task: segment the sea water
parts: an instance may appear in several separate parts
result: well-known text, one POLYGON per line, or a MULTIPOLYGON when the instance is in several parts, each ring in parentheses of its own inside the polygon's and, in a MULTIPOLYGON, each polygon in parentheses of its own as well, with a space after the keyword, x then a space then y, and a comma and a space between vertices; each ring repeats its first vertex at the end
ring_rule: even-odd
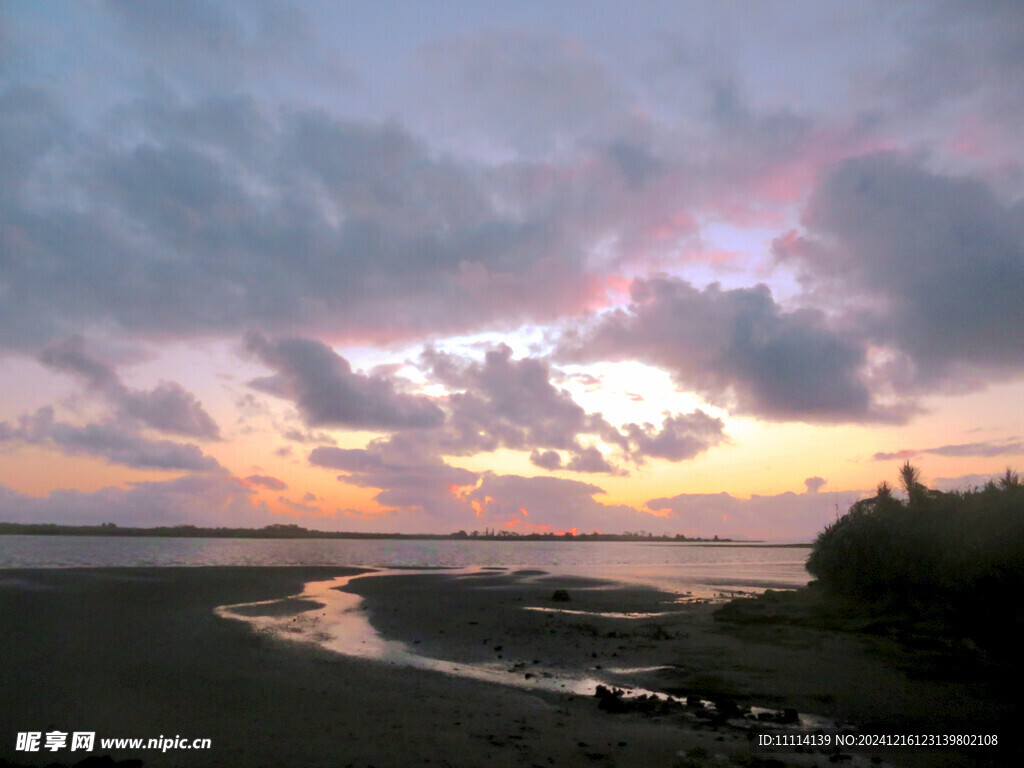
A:
POLYGON ((653 586, 680 594, 746 591, 760 591, 767 588, 798 588, 810 580, 804 567, 810 548, 724 544, 633 542, 450 540, 262 539, 48 536, 0 536, 0 568, 25 567, 114 567, 238 565, 249 566, 296 566, 309 565, 420 568, 512 567, 540 568, 552 573, 588 576, 653 586))

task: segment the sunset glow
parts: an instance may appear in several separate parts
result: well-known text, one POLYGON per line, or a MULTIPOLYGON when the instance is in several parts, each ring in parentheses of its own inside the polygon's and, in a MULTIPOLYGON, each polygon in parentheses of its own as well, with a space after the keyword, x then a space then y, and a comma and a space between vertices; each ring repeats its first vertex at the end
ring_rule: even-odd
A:
POLYGON ((165 16, 123 5, 8 3, 0 13, 0 521, 80 524, 262 526, 283 522, 325 530, 444 533, 460 530, 571 533, 639 531, 709 537, 807 539, 910 458, 933 488, 979 485, 1024 458, 1024 156, 1019 7, 883 3, 861 16, 842 3, 649 3, 606 5, 522 2, 491 19, 480 4, 445 3, 435 16, 359 4, 283 3, 284 25, 262 5, 197 3, 165 16), (942 79, 951 55, 966 62, 953 83, 942 79))

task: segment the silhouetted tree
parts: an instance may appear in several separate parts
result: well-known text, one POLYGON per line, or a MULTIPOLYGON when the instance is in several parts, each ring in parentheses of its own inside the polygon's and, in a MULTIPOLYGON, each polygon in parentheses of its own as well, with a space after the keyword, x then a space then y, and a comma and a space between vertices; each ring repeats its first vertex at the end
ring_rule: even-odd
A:
POLYGON ((920 503, 924 498, 927 490, 924 485, 920 482, 920 470, 914 467, 907 461, 900 467, 900 475, 901 483, 912 505, 920 503))
POLYGON ((1009 467, 1007 467, 1005 472, 999 481, 999 487, 1007 491, 1019 488, 1021 487, 1022 483, 1019 475, 1009 467))

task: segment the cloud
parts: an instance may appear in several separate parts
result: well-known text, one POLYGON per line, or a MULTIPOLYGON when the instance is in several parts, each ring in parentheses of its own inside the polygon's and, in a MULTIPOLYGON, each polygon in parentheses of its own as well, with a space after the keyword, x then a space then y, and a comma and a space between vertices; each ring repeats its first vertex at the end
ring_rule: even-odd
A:
MULTIPOLYGON (((698 247, 701 211, 729 218, 738 207, 790 205, 803 194, 804 182, 828 152, 806 119, 759 114, 732 91, 721 123, 738 125, 731 139, 718 123, 699 136, 651 123, 633 98, 616 101, 613 73, 568 42, 551 39, 518 46, 517 35, 503 36, 496 50, 474 41, 438 56, 459 59, 438 66, 442 77, 472 81, 502 108, 482 111, 491 120, 506 108, 518 116, 486 128, 489 135, 523 131, 512 143, 571 145, 572 150, 513 157, 501 165, 474 159, 462 145, 445 154, 397 120, 374 122, 307 106, 288 88, 287 107, 263 91, 261 75, 239 86, 196 76, 190 67, 220 74, 227 66, 206 64, 214 53, 241 62, 260 58, 246 48, 288 26, 267 27, 264 13, 195 4, 180 16, 159 45, 147 43, 165 14, 124 5, 116 8, 144 55, 159 59, 168 44, 183 60, 159 63, 186 82, 125 85, 125 97, 88 118, 47 88, 11 89, 3 97, 4 156, 0 168, 5 304, 0 309, 0 345, 24 349, 95 328, 156 336, 228 336, 254 329, 298 336, 330 332, 335 340, 374 342, 556 320, 606 303, 625 266, 648 272, 652 263, 678 264, 682 244, 698 247), (489 78, 521 91, 520 101, 501 96, 489 78), (495 69, 481 69, 476 58, 493 58, 495 69)), ((458 88, 447 105, 458 111, 458 88)))
POLYGON ((804 480, 804 483, 807 489, 807 493, 818 493, 823 486, 827 484, 827 480, 818 476, 809 477, 804 480))
POLYGON ((551 471, 562 468, 562 458, 557 451, 552 450, 540 451, 535 449, 531 452, 530 459, 531 463, 539 467, 551 471))
POLYGON ((452 489, 472 488, 478 480, 477 473, 449 465, 416 442, 399 434, 388 439, 372 441, 366 449, 342 449, 334 447, 320 447, 313 450, 308 457, 311 465, 345 472, 338 479, 350 485, 380 489, 375 499, 382 507, 423 513, 436 523, 438 519, 457 521, 467 513, 468 503, 452 489))
POLYGON ((826 422, 896 420, 902 415, 875 403, 861 373, 866 361, 863 345, 831 327, 823 312, 806 309, 787 311, 775 303, 767 286, 725 290, 715 283, 701 291, 681 279, 664 276, 633 281, 628 307, 604 315, 587 327, 563 334, 556 357, 573 362, 636 359, 668 369, 679 387, 698 392, 712 403, 768 418, 826 422))
MULTIPOLYGON (((452 466, 429 452, 434 446, 417 443, 411 435, 399 434, 385 440, 375 440, 365 449, 315 448, 308 459, 312 465, 344 472, 338 479, 346 484, 381 489, 374 499, 382 506, 401 513, 401 517, 381 518, 397 526, 417 524, 435 529, 445 526, 456 529, 487 525, 522 531, 567 530, 576 526, 614 531, 639 528, 653 516, 624 505, 608 506, 595 501, 593 495, 605 492, 597 486, 563 478, 498 475, 492 472, 479 473, 452 466)), ((583 454, 583 462, 593 458, 583 454)))
POLYGON ((551 470, 563 467, 560 450, 573 453, 565 468, 573 472, 623 474, 598 447, 581 443, 581 436, 596 438, 619 453, 619 458, 639 463, 648 457, 679 461, 697 456, 724 440, 724 423, 698 410, 688 414, 666 415, 660 429, 650 424, 629 424, 617 429, 600 414, 587 413, 566 390, 557 388, 551 381, 561 376, 544 359, 530 358, 513 359, 511 349, 503 344, 486 352, 483 363, 453 356, 428 347, 421 358, 429 374, 452 391, 446 399, 450 415, 444 432, 434 436, 438 451, 455 454, 489 451, 502 447, 530 451, 533 465, 551 470))
POLYGON ((308 20, 297 7, 289 3, 259 2, 233 7, 205 0, 182 0, 172 9, 157 5, 135 3, 130 0, 104 0, 103 5, 117 23, 123 37, 141 59, 164 72, 172 71, 179 77, 186 76, 194 87, 214 83, 223 89, 231 89, 243 76, 266 77, 272 66, 296 65, 302 56, 313 56, 311 45, 313 40, 308 20))
POLYGON ((981 442, 946 445, 935 448, 925 449, 926 453, 950 457, 989 457, 1020 454, 1024 453, 1024 443, 1017 441, 1003 443, 981 442))
MULTIPOLYGON (((815 488, 802 496, 790 493, 744 501, 726 495, 685 495, 651 500, 643 510, 626 505, 603 504, 596 498, 605 492, 600 486, 575 480, 546 476, 503 475, 489 471, 480 473, 452 466, 436 455, 437 445, 421 432, 407 432, 372 441, 365 449, 315 448, 308 457, 311 465, 342 472, 338 480, 354 486, 381 489, 374 499, 393 514, 373 517, 369 522, 408 531, 412 525, 438 530, 487 526, 521 533, 570 530, 615 532, 632 531, 709 536, 718 535, 771 538, 812 537, 822 522, 834 519, 837 504, 844 510, 859 497, 859 493, 817 493, 815 488)), ((598 466, 603 459, 599 451, 577 453, 577 471, 609 472, 608 467, 598 466)), ((550 458, 535 450, 532 458, 543 462, 550 458)), ((570 469, 564 465, 551 463, 552 469, 570 469)))
POLYGON ((70 455, 82 454, 100 457, 111 463, 139 469, 182 470, 198 472, 210 472, 221 468, 216 459, 207 455, 196 445, 146 437, 142 432, 147 427, 163 433, 212 440, 220 439, 218 426, 194 396, 175 382, 162 382, 151 390, 135 390, 125 386, 113 366, 88 353, 83 337, 75 336, 52 343, 39 352, 37 359, 47 368, 74 376, 84 382, 88 391, 99 396, 113 411, 97 422, 76 425, 56 420, 53 406, 45 406, 19 417, 17 424, 0 423, 0 441, 52 447, 70 455))
POLYGON ((811 198, 803 217, 808 236, 790 246, 777 242, 776 251, 781 260, 799 265, 805 285, 822 300, 831 296, 848 307, 849 317, 873 343, 892 352, 893 360, 883 373, 886 385, 903 392, 962 391, 996 379, 1018 375, 1024 368, 1024 339, 1016 330, 1024 287, 1024 208, 1002 204, 983 183, 975 179, 940 175, 897 153, 885 152, 845 161, 826 173, 811 198))
POLYGON ((627 424, 623 429, 634 446, 634 456, 638 458, 649 457, 660 458, 675 462, 693 458, 726 440, 724 432, 724 424, 721 419, 715 418, 698 409, 688 414, 669 415, 664 418, 660 431, 648 422, 642 426, 635 424, 627 424))
POLYGON ((1024 14, 1018 4, 1011 2, 972 3, 948 2, 922 5, 913 24, 907 27, 912 37, 902 60, 874 76, 874 85, 893 99, 892 109, 932 116, 953 104, 966 102, 975 111, 991 111, 995 116, 1021 113, 1024 101, 1017 89, 1003 86, 1018 82, 1024 73, 1024 54, 1020 52, 1019 41, 1024 33, 1024 14))
POLYGON ((246 336, 246 349, 267 365, 276 370, 277 375, 252 381, 250 385, 272 394, 294 400, 307 423, 314 426, 337 426, 372 429, 402 429, 435 427, 442 423, 445 415, 430 399, 397 392, 393 380, 354 373, 349 363, 324 343, 313 339, 287 338, 270 341, 257 333, 246 336))
POLYGON ((24 523, 55 523, 75 525, 93 525, 109 522, 124 526, 173 526, 187 524, 216 527, 259 527, 275 522, 264 504, 252 502, 253 491, 227 472, 209 472, 165 481, 129 483, 127 488, 108 487, 87 493, 71 490, 56 490, 41 498, 20 493, 0 484, 0 520, 24 523))
POLYGON ((492 321, 516 323, 569 313, 604 295, 602 281, 588 273, 581 245, 557 220, 569 215, 530 205, 531 192, 516 180, 526 169, 509 170, 492 179, 473 163, 439 156, 397 123, 370 123, 339 119, 322 111, 267 107, 249 92, 179 99, 159 89, 117 106, 109 132, 97 134, 56 105, 61 102, 40 89, 4 93, 5 152, 0 170, 5 302, 0 311, 0 344, 24 348, 95 327, 157 335, 234 334, 254 327, 305 333, 342 328, 349 339, 373 341, 467 329, 492 321))
POLYGON ((132 390, 125 386, 112 366, 90 355, 81 336, 73 336, 45 347, 38 356, 38 360, 48 368, 73 375, 83 380, 91 390, 101 395, 114 406, 122 419, 137 420, 146 426, 167 433, 215 441, 221 437, 217 424, 193 395, 175 382, 162 382, 150 391, 132 390))
POLYGON ((937 477, 928 483, 928 487, 935 490, 947 492, 961 491, 982 488, 990 481, 998 482, 1002 473, 985 474, 981 473, 973 473, 954 477, 937 477))
POLYGON ((503 344, 486 352, 483 362, 470 361, 427 348, 421 357, 431 375, 453 391, 447 399, 451 414, 447 427, 452 437, 441 443, 445 450, 464 452, 495 449, 500 446, 516 449, 535 447, 553 449, 579 449, 578 436, 584 434, 610 435, 615 431, 600 415, 588 414, 574 400, 568 391, 556 388, 551 382, 552 374, 546 361, 533 358, 513 360, 511 348, 503 344))
POLYGON ((317 500, 315 496, 308 493, 300 500, 291 500, 283 496, 278 496, 277 500, 279 504, 288 509, 288 513, 298 517, 334 517, 337 515, 330 513, 326 513, 319 507, 311 503, 317 500))
POLYGON ((121 423, 112 421, 76 426, 55 420, 53 407, 46 406, 20 418, 16 427, 4 422, 0 423, 0 442, 21 442, 32 445, 51 446, 71 455, 83 454, 101 457, 111 463, 141 469, 211 471, 221 468, 216 459, 203 453, 197 445, 183 444, 168 440, 153 440, 143 437, 121 423))
POLYGON ((1009 441, 992 441, 957 444, 953 444, 923 449, 905 449, 893 452, 878 452, 873 455, 873 459, 878 461, 908 459, 921 454, 928 454, 949 457, 992 457, 1024 454, 1024 442, 1017 440, 1009 441))
POLYGON ((309 443, 332 444, 336 441, 326 433, 317 431, 307 432, 294 428, 286 428, 281 432, 281 436, 285 439, 300 443, 309 443))
POLYGON ((502 475, 489 472, 483 474, 479 483, 468 495, 469 501, 474 504, 477 517, 482 523, 493 524, 522 533, 534 531, 563 531, 578 529, 581 533, 596 530, 611 532, 642 529, 651 530, 661 522, 658 518, 625 505, 605 505, 595 500, 594 496, 605 492, 598 486, 573 480, 551 477, 527 477, 516 475, 502 475))
POLYGON ((827 525, 846 512, 851 504, 867 494, 858 491, 828 492, 813 491, 809 485, 807 493, 799 494, 788 492, 772 496, 753 496, 746 500, 737 498, 727 493, 711 494, 681 494, 673 497, 651 499, 645 504, 649 509, 669 515, 666 524, 689 536, 754 538, 767 540, 780 539, 796 539, 810 541, 827 525))
POLYGON ((911 458, 917 454, 917 451, 908 449, 903 449, 893 452, 876 452, 872 458, 877 461, 902 460, 911 458))
POLYGON ((270 476, 260 475, 251 475, 243 479, 251 488, 253 486, 265 488, 272 490, 286 490, 289 486, 282 480, 270 476))
POLYGON ((491 140, 500 139, 513 148, 534 155, 561 149, 563 144, 607 133, 610 125, 622 122, 630 105, 626 94, 615 84, 609 70, 593 59, 582 44, 533 33, 503 31, 477 35, 466 34, 429 44, 417 56, 427 99, 436 108, 427 110, 449 125, 474 128, 478 134, 491 140))
POLYGON ((608 462, 600 450, 593 446, 588 446, 573 453, 566 468, 572 471, 584 473, 597 473, 620 474, 623 473, 608 462))

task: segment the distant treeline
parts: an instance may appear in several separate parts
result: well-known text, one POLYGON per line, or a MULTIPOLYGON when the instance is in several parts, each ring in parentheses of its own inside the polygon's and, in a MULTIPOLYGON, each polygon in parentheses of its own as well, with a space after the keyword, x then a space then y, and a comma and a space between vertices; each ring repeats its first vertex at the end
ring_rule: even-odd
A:
POLYGON ((883 609, 940 616, 966 630, 1020 635, 1024 622, 1024 485, 1017 473, 1009 469, 1000 479, 974 489, 948 493, 927 489, 920 481, 919 471, 907 462, 899 472, 906 499, 897 498, 887 483, 880 484, 874 497, 855 502, 847 513, 817 536, 806 568, 827 590, 867 601, 883 609))
POLYGON ((652 534, 647 532, 614 534, 597 533, 552 532, 521 534, 511 531, 459 531, 448 534, 417 534, 338 532, 311 530, 292 524, 276 524, 257 529, 248 528, 200 527, 189 525, 147 528, 118 526, 112 523, 89 526, 74 526, 49 523, 36 524, 0 523, 0 535, 120 536, 127 537, 225 538, 276 539, 357 539, 370 540, 393 539, 428 540, 459 539, 537 541, 631 541, 654 542, 711 542, 730 543, 732 539, 712 538, 693 538, 678 534, 673 536, 652 534))

